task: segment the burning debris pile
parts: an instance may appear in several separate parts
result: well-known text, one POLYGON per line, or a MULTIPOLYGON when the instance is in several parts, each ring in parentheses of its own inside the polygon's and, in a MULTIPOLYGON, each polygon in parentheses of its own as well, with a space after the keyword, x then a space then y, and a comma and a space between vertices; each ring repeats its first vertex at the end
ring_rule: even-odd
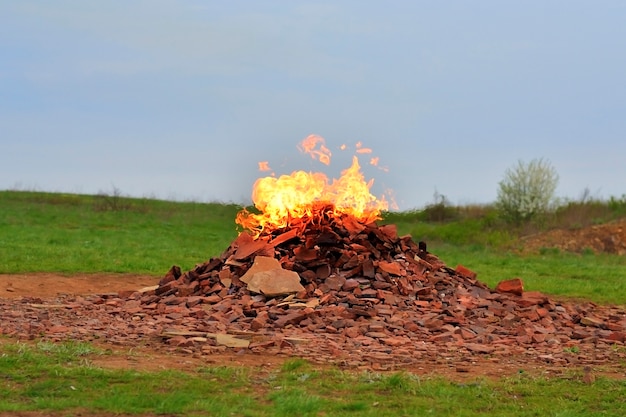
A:
MULTIPOLYGON (((453 345, 475 353, 491 353, 514 346, 546 347, 562 352, 564 346, 585 342, 623 343, 626 339, 626 315, 598 309, 594 305, 576 306, 561 304, 538 292, 525 292, 519 279, 502 281, 494 291, 476 279, 476 274, 461 265, 452 270, 433 254, 428 253, 424 243, 415 243, 410 236, 398 236, 395 225, 362 224, 349 215, 337 217, 328 213, 328 208, 317 222, 310 221, 254 238, 243 232, 220 257, 214 258, 182 274, 178 266, 171 269, 155 290, 143 295, 141 303, 165 306, 187 306, 210 305, 203 326, 194 330, 212 333, 218 332, 252 336, 294 333, 300 338, 315 334, 337 335, 353 343, 374 344, 395 348, 411 346, 419 350, 424 343, 453 345)), ((244 344, 249 348, 275 346, 277 340, 263 338, 244 344)), ((197 333, 168 332, 176 343, 188 343, 189 337, 197 333)))
MULTIPOLYGON (((416 243, 411 236, 399 236, 395 226, 376 224, 387 204, 368 193, 372 182, 365 183, 355 157, 352 167, 344 171, 341 178, 330 183, 322 174, 295 172, 290 176, 261 178, 254 186, 253 198, 259 214, 242 211, 235 221, 245 229, 221 255, 183 273, 178 266, 173 267, 155 289, 141 294, 141 306, 177 317, 163 334, 173 345, 190 346, 196 336, 210 334, 237 334, 234 346, 256 349, 290 345, 314 335, 326 335, 325 346, 333 356, 367 347, 379 346, 378 352, 384 354, 404 352, 408 363, 420 356, 419 351, 437 349, 443 344, 470 353, 506 352, 521 346, 543 347, 548 358, 572 344, 602 340, 608 343, 624 343, 626 339, 626 318, 622 312, 598 309, 594 305, 572 306, 560 304, 537 292, 524 292, 521 279, 502 281, 494 291, 478 280, 475 273, 460 265, 453 270, 428 251, 425 242, 416 243), (188 316, 201 318, 192 329, 180 321, 181 310, 188 316)), ((301 147, 324 163, 330 161, 330 152, 318 136, 310 136, 301 147)), ((320 357, 319 347, 310 355, 320 357)))
POLYGON ((453 311, 472 306, 470 300, 490 296, 490 290, 476 279, 470 271, 461 267, 456 271, 447 267, 435 256, 427 252, 425 243, 416 244, 409 235, 399 237, 395 225, 361 224, 351 215, 333 216, 331 206, 319 212, 319 222, 302 222, 308 226, 303 228, 298 224, 255 239, 249 233, 242 233, 220 257, 212 259, 183 274, 178 267, 173 267, 161 281, 154 295, 160 297, 201 296, 217 302, 225 298, 246 299, 249 305, 243 305, 240 320, 253 322, 245 318, 256 318, 255 327, 259 327, 259 312, 253 308, 277 303, 280 298, 288 298, 281 311, 263 316, 263 327, 281 327, 287 324, 297 324, 311 315, 315 317, 315 307, 334 305, 345 309, 346 317, 374 317, 381 311, 391 316, 392 309, 412 310, 418 307, 446 307, 453 311))

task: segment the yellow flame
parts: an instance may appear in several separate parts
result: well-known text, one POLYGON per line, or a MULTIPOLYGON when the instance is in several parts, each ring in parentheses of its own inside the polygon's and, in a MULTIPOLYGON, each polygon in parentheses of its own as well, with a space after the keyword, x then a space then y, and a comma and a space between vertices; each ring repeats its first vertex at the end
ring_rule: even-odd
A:
POLYGON ((236 223, 252 231, 258 236, 263 233, 290 226, 295 222, 312 221, 331 205, 334 215, 350 214, 364 224, 380 219, 381 211, 388 209, 388 203, 384 198, 378 199, 369 192, 374 180, 366 182, 359 165, 358 158, 354 155, 351 167, 341 172, 340 178, 329 181, 325 174, 295 171, 290 175, 260 178, 254 183, 252 198, 255 206, 259 211, 258 215, 244 210, 237 214, 236 223))
POLYGON ((343 171, 341 177, 332 183, 330 189, 333 203, 338 211, 352 215, 363 222, 367 223, 378 219, 381 211, 387 209, 387 202, 383 199, 379 200, 369 192, 374 180, 366 181, 361 171, 357 156, 353 156, 353 161, 351 167, 343 171))

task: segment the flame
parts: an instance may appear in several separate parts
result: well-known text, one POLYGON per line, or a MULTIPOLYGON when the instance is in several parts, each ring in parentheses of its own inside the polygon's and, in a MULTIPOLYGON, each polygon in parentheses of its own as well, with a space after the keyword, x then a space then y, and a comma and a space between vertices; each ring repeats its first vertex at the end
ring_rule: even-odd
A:
MULTIPOLYGON (((291 227, 295 225, 304 226, 309 222, 318 220, 330 212, 332 216, 352 215, 359 222, 366 224, 380 219, 381 212, 388 209, 388 204, 384 196, 379 199, 370 193, 374 180, 366 181, 360 167, 356 154, 352 159, 352 165, 341 172, 341 177, 330 181, 325 174, 300 171, 295 171, 288 175, 266 177, 257 179, 253 187, 252 200, 259 213, 251 213, 244 209, 236 215, 236 223, 252 232, 257 237, 281 228, 291 227)), ((298 146, 302 151, 325 164, 329 164, 331 153, 326 147, 322 136, 310 135, 298 146)))
POLYGON ((259 171, 271 171, 271 169, 268 161, 260 161, 259 163, 258 161, 259 171))
POLYGON ((303 140, 299 146, 300 150, 310 155, 313 159, 317 159, 326 165, 330 165, 330 158, 332 155, 331 151, 325 146, 325 140, 321 136, 315 135, 310 135, 303 140), (314 149, 318 146, 319 144, 319 149, 314 149))

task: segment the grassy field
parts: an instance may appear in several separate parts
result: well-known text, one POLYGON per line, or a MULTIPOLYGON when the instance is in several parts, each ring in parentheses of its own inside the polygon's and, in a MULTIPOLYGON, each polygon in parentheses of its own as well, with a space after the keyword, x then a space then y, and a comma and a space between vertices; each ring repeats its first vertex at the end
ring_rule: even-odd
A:
POLYGON ((212 256, 216 256, 226 249, 237 233, 233 219, 239 208, 233 205, 188 203, 180 203, 143 199, 128 199, 111 196, 81 196, 77 195, 18 192, 0 192, 0 273, 11 273, 45 271, 71 274, 98 272, 133 273, 161 275, 174 263, 188 269, 212 256))
MULTIPOLYGON (((234 219, 240 207, 233 205, 170 202, 144 199, 128 199, 115 196, 90 196, 6 191, 0 194, 0 273, 53 272, 68 274, 103 272, 146 274, 161 277, 174 263, 185 270, 223 252, 237 235, 234 219)), ((462 264, 478 273, 479 279, 493 287, 501 280, 519 277, 523 279, 528 290, 537 290, 556 295, 585 298, 604 303, 626 304, 626 260, 624 256, 562 253, 551 251, 531 256, 521 256, 508 248, 515 239, 514 233, 503 227, 493 227, 489 212, 482 219, 474 215, 462 220, 443 222, 424 221, 414 213, 392 213, 383 222, 396 224, 401 234, 409 233, 417 240, 427 240, 431 251, 452 267, 462 264)))
POLYGON ((422 378, 402 372, 384 374, 369 372, 352 372, 317 368, 300 359, 290 359, 277 370, 261 371, 255 368, 218 366, 202 367, 193 372, 171 370, 156 372, 140 372, 129 370, 108 370, 92 366, 89 357, 110 354, 85 344, 40 342, 34 345, 4 343, 0 363, 3 381, 0 387, 0 412, 15 413, 31 410, 45 410, 56 415, 140 415, 144 414, 198 416, 409 416, 555 416, 623 416, 626 412, 626 381, 600 377, 591 388, 580 381, 580 371, 574 370, 560 378, 533 377, 521 372, 515 376, 498 380, 478 379, 469 383, 459 383, 440 378, 422 378))
MULTIPOLYGON (((26 410, 40 410, 57 415, 151 415, 320 416, 397 416, 408 415, 475 416, 626 416, 626 380, 599 377, 593 386, 582 384, 578 367, 562 378, 535 377, 523 372, 496 380, 481 379, 463 384, 440 378, 422 378, 406 373, 347 372, 332 368, 320 369, 296 358, 287 362, 280 369, 272 371, 226 366, 208 366, 192 371, 144 372, 102 369, 93 365, 93 357, 116 354, 84 343, 22 343, 9 339, 0 339, 0 417, 26 410)), ((55 272, 69 275, 98 272, 162 275, 175 263, 185 270, 209 258, 220 254, 238 233, 233 220, 239 207, 232 205, 170 202, 102 195, 92 196, 4 191, 0 193, 0 273, 55 272)), ((490 213, 443 222, 426 221, 415 213, 390 213, 383 222, 397 224, 401 234, 411 233, 416 240, 428 240, 430 250, 452 267, 461 264, 479 273, 479 279, 492 286, 502 279, 521 277, 528 288, 562 296, 579 297, 599 302, 626 305, 626 259, 613 255, 578 255, 548 251, 542 255, 522 256, 509 249, 518 232, 495 225, 490 213)))

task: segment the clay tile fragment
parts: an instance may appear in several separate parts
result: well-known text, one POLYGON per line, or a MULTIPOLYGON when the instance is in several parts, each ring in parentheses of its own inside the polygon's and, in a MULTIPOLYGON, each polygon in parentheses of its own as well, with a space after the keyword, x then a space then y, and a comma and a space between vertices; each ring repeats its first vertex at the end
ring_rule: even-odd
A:
POLYGON ((315 276, 320 279, 325 279, 329 277, 331 272, 331 267, 327 264, 323 264, 318 267, 315 272, 315 276))
POLYGON ((269 297, 273 297, 290 294, 294 294, 304 290, 304 288, 300 283, 300 277, 296 272, 283 269, 272 269, 272 270, 256 272, 248 282, 248 290, 255 293, 263 294, 269 297))
POLYGON ((391 243, 396 242, 399 238, 397 232, 397 226, 393 224, 388 224, 386 225, 382 225, 377 228, 377 233, 381 239, 391 243))
POLYGON ((159 285, 163 285, 168 283, 177 279, 181 276, 181 270, 179 266, 175 265, 170 268, 170 269, 162 279, 160 280, 159 285))
POLYGON ((267 252, 267 249, 273 250, 273 247, 263 240, 253 240, 252 237, 246 233, 243 233, 239 236, 249 236, 251 237, 247 238, 238 239, 239 246, 233 255, 234 260, 241 260, 245 259, 258 252, 267 252))
POLYGON ((354 218, 351 216, 347 216, 342 219, 342 223, 345 228, 351 235, 355 235, 361 232, 365 229, 365 225, 364 225, 359 222, 354 218))
POLYGON ((401 276, 405 274, 406 273, 397 262, 394 262, 380 261, 378 265, 379 268, 384 271, 390 274, 401 276))
POLYGON ((375 276, 375 268, 371 259, 366 259, 362 264, 362 271, 364 276, 368 278, 374 278, 375 276))
POLYGON ((477 278, 477 273, 469 269, 464 266, 459 264, 456 268, 455 271, 459 274, 467 278, 474 280, 477 278))
POLYGON ((308 249, 304 247, 300 246, 301 247, 297 247, 293 250, 295 256, 298 261, 310 261, 314 260, 318 258, 318 255, 317 250, 313 249, 308 249))
POLYGON ((523 281, 519 278, 515 278, 508 280, 500 281, 497 285, 495 290, 500 293, 509 293, 514 294, 520 296, 523 294, 523 281))
POLYGON ((528 292, 524 292, 521 298, 515 301, 521 307, 529 307, 535 305, 542 305, 548 303, 549 299, 545 294, 535 291, 530 291, 528 292))
POLYGON ((340 276, 336 275, 332 275, 334 276, 329 276, 325 281, 325 283, 331 291, 339 291, 347 281, 345 277, 340 276))
POLYGON ((247 284, 254 274, 258 272, 271 270, 274 269, 281 269, 282 267, 279 261, 272 257, 260 256, 256 256, 252 265, 244 275, 240 277, 240 280, 247 284))
POLYGON ((274 323, 275 327, 281 328, 287 325, 291 324, 295 325, 306 319, 310 312, 305 310, 299 310, 280 317, 274 323))
POLYGON ((273 239, 270 243, 271 246, 275 247, 279 245, 297 237, 298 237, 298 230, 296 229, 292 229, 279 235, 273 239))
POLYGON ((495 347, 476 343, 465 343, 463 346, 467 349, 472 352, 484 354, 488 354, 492 353, 495 349, 495 347))
POLYGON ((580 323, 585 326, 593 327, 602 328, 606 327, 604 321, 595 317, 590 316, 586 316, 581 318, 580 323))

